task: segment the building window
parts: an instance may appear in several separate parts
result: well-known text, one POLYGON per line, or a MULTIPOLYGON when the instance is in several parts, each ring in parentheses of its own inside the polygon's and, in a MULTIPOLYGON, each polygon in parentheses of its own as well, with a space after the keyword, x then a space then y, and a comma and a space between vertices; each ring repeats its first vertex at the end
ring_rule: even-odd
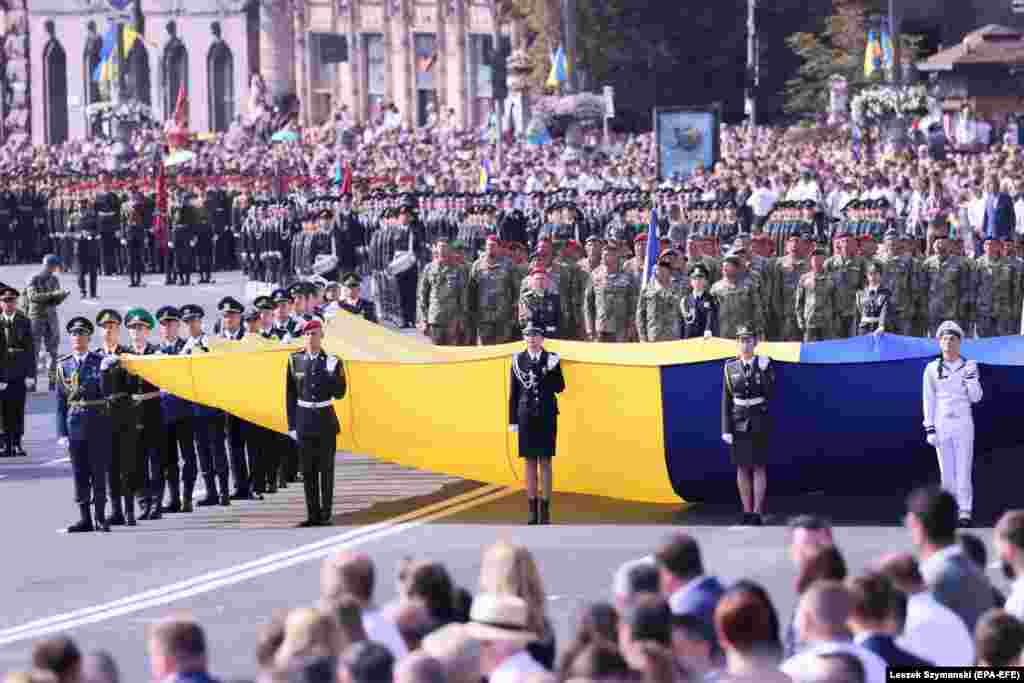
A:
POLYGON ((165 49, 162 62, 164 113, 165 120, 173 118, 179 94, 183 89, 187 101, 189 88, 188 79, 188 53, 184 44, 178 37, 172 37, 165 49))
POLYGON ((234 117, 235 107, 234 90, 233 57, 231 50, 222 40, 212 45, 208 55, 208 69, 210 120, 211 130, 219 132, 227 131, 234 117))
POLYGON ((44 48, 43 57, 45 140, 46 144, 54 145, 64 143, 68 138, 68 102, 66 53, 57 39, 51 39, 44 48))
POLYGON ((468 38, 467 75, 469 111, 469 127, 480 127, 485 125, 492 110, 492 70, 488 63, 488 59, 493 49, 493 36, 483 34, 470 34, 468 38))
POLYGON ((384 40, 383 34, 363 34, 363 46, 366 57, 367 107, 367 119, 374 122, 381 113, 386 93, 386 70, 384 40))
POLYGON ((432 111, 435 119, 437 118, 437 81, 435 77, 439 56, 437 50, 436 34, 415 34, 414 39, 416 74, 416 122, 418 126, 425 126, 432 111))

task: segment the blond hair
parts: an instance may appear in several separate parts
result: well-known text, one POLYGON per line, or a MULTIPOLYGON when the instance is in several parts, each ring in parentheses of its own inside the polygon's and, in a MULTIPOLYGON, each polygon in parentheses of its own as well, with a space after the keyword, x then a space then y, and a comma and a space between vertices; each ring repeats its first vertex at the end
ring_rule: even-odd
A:
POLYGON ((501 540, 486 548, 483 554, 479 584, 480 592, 501 595, 511 595, 523 599, 528 606, 527 625, 528 629, 543 637, 548 631, 545 616, 546 598, 539 571, 530 551, 525 547, 501 540))
POLYGON ((275 656, 275 663, 281 669, 287 668, 292 660, 298 657, 337 656, 340 652, 341 639, 339 626, 334 618, 316 608, 298 608, 290 611, 287 615, 284 626, 284 639, 275 656))

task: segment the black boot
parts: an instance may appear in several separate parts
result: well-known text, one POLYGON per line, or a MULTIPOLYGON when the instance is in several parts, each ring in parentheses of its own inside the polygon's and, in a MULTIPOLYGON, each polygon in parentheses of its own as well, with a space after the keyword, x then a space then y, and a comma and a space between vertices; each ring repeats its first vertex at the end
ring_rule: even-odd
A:
POLYGON ((25 457, 28 455, 24 450, 21 443, 21 435, 11 435, 10 451, 10 455, 14 457, 25 457))
POLYGON ((169 501, 167 505, 163 507, 163 512, 168 514, 181 512, 181 494, 180 481, 176 479, 172 479, 167 482, 169 493, 169 501))
POLYGON ((321 515, 319 501, 319 484, 316 476, 309 476, 304 479, 304 486, 305 498, 307 509, 307 519, 299 524, 298 527, 311 527, 320 525, 321 515))
POLYGON ((90 532, 94 530, 89 504, 80 504, 79 506, 81 518, 79 522, 68 527, 67 529, 67 533, 73 533, 90 532))
POLYGON ((110 527, 105 518, 105 502, 94 502, 94 530, 102 532, 110 533, 110 527))
POLYGON ((223 506, 230 506, 231 498, 229 491, 228 473, 224 473, 218 476, 218 481, 220 493, 220 504, 223 506))
POLYGON ((0 457, 11 457, 11 450, 9 438, 5 433, 0 436, 0 457))
POLYGON ((140 508, 140 513, 138 517, 139 520, 149 520, 152 513, 152 501, 148 498, 143 498, 139 500, 140 508))
POLYGON ((162 495, 158 498, 152 502, 152 506, 151 511, 148 518, 150 520, 160 520, 163 514, 162 495))
POLYGON ((537 525, 539 521, 539 501, 535 498, 528 498, 529 508, 529 512, 528 525, 537 525))
POLYGON ((202 507, 218 505, 219 501, 217 490, 216 480, 214 476, 205 474, 203 476, 206 488, 206 494, 205 498, 199 501, 197 505, 202 507))
POLYGON ((333 472, 321 471, 318 477, 320 481, 320 522, 322 526, 330 526, 333 522, 333 503, 334 483, 333 472))
POLYGON ((185 481, 183 489, 183 497, 181 505, 181 511, 185 513, 189 513, 193 512, 193 501, 194 481, 185 481))
POLYGON ((122 500, 121 496, 112 496, 111 501, 111 507, 112 511, 111 516, 107 521, 110 526, 121 526, 126 524, 126 521, 122 504, 122 500))
POLYGON ((135 504, 134 496, 130 494, 125 496, 124 497, 124 502, 125 522, 126 526, 136 526, 137 524, 135 516, 134 504, 135 504))
POLYGON ((550 524, 550 501, 547 499, 541 499, 539 502, 539 518, 538 523, 542 525, 546 525, 550 524))

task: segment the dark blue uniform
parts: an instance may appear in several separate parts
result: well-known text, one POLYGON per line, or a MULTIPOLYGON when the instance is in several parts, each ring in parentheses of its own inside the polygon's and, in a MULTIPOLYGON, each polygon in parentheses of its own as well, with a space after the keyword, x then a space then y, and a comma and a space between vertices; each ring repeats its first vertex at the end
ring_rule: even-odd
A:
POLYGON ((700 295, 692 293, 685 298, 683 305, 683 314, 681 320, 680 338, 684 339, 704 337, 705 331, 710 331, 713 337, 717 337, 719 332, 718 313, 718 303, 707 290, 700 295))
MULTIPOLYGON (((188 442, 194 441, 194 453, 198 455, 199 466, 202 472, 207 492, 206 497, 198 504, 202 506, 214 505, 219 502, 226 505, 230 503, 229 495, 228 462, 223 429, 224 415, 222 410, 197 403, 189 403, 191 414, 187 420, 188 426, 180 425, 178 429, 183 440, 187 435, 188 442)), ((196 338, 191 338, 188 343, 190 347, 184 352, 190 354, 208 352, 206 336, 196 338)))
POLYGON ((21 439, 24 432, 24 417, 27 397, 25 379, 35 378, 36 351, 30 322, 26 315, 18 309, 9 317, 0 312, 0 382, 8 385, 0 393, 0 423, 5 431, 4 443, 0 444, 0 455, 21 456, 25 455, 21 445, 21 439))
MULTIPOLYGON (((135 498, 147 501, 145 505, 151 510, 148 517, 152 517, 152 504, 148 502, 147 494, 150 489, 149 474, 151 470, 162 471, 162 465, 166 460, 167 441, 162 408, 162 393, 159 388, 140 377, 132 375, 129 382, 135 422, 138 428, 136 434, 133 472, 125 468, 123 480, 124 508, 126 513, 133 517, 135 498)), ((154 355, 160 353, 160 347, 148 342, 143 352, 139 354, 132 348, 125 350, 128 355, 154 355)))
POLYGON ((363 317, 368 321, 373 323, 377 323, 377 318, 374 304, 368 300, 360 298, 356 303, 343 299, 337 302, 339 308, 355 315, 363 317))
MULTIPOLYGON (((164 439, 162 448, 147 450, 147 466, 149 486, 146 501, 143 506, 151 511, 147 518, 158 519, 162 516, 164 491, 168 483, 176 490, 180 477, 178 461, 180 448, 182 460, 186 462, 186 470, 191 466, 193 481, 196 455, 192 441, 191 420, 192 412, 191 403, 173 394, 161 392, 161 414, 164 439)), ((157 355, 180 355, 184 346, 184 340, 176 339, 172 342, 161 341, 158 347, 157 355)), ((175 497, 172 491, 172 504, 175 497)))

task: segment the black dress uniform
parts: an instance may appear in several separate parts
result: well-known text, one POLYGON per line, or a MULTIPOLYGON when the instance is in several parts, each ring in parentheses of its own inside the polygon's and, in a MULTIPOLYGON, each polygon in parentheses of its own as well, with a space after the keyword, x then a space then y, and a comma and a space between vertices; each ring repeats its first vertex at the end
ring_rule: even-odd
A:
MULTIPOLYGON (((133 449, 133 460, 131 464, 122 457, 124 514, 126 526, 136 526, 134 505, 136 497, 145 497, 147 485, 146 468, 150 453, 154 453, 153 460, 162 464, 166 447, 163 420, 161 394, 160 389, 140 376, 130 375, 129 387, 134 421, 137 427, 133 449)), ((131 309, 125 315, 125 325, 130 328, 142 323, 152 329, 156 322, 144 309, 131 309)), ((160 348, 148 341, 143 349, 137 351, 133 346, 126 349, 126 354, 147 356, 159 354, 160 348)))
MULTIPOLYGON (((24 431, 25 409, 27 397, 26 380, 35 378, 36 351, 30 321, 22 311, 16 309, 9 315, 0 311, 0 382, 7 385, 0 393, 0 425, 3 425, 4 440, 0 445, 0 456, 25 456, 21 441, 24 431)), ((16 300, 19 294, 13 287, 0 287, 0 300, 16 300)))
POLYGON ((747 467, 766 465, 772 423, 769 407, 775 384, 775 373, 769 357, 754 356, 749 363, 738 358, 728 361, 725 365, 722 401, 722 434, 732 434, 733 440, 730 452, 733 465, 747 467))
POLYGON ((525 350, 515 354, 512 362, 511 387, 509 406, 510 424, 518 429, 519 456, 523 458, 552 458, 555 454, 558 408, 556 395, 566 388, 558 354, 544 350, 540 352, 536 360, 532 359, 529 352, 525 350))
POLYGON ((718 313, 718 301, 706 290, 699 294, 691 293, 682 301, 681 331, 680 338, 685 339, 705 337, 705 332, 710 332, 712 337, 717 337, 719 332, 718 313))
POLYGON ((100 237, 95 214, 87 210, 81 213, 75 237, 76 245, 78 273, 78 281, 81 297, 93 299, 97 298, 97 291, 98 273, 100 261, 100 237))
POLYGON ((889 312, 889 308, 892 297, 891 291, 882 287, 877 288, 866 288, 859 291, 856 296, 857 322, 858 334, 864 335, 873 333, 881 327, 885 326, 889 312))
MULTIPOLYGON (((108 469, 108 485, 111 504, 111 515, 108 521, 112 526, 125 524, 123 498, 124 490, 130 490, 136 475, 136 448, 138 427, 137 416, 131 396, 133 377, 117 362, 107 372, 110 393, 108 399, 110 405, 111 445, 110 465, 108 469)), ((112 309, 104 309, 97 314, 96 325, 102 327, 109 322, 123 323, 122 318, 118 312, 112 309)), ((94 351, 103 358, 110 357, 117 359, 120 355, 128 352, 127 348, 119 344, 109 350, 102 345, 94 351)))
MULTIPOLYGON (((327 368, 329 355, 322 350, 313 355, 304 350, 289 355, 286 382, 286 406, 289 431, 295 433, 299 448, 299 458, 303 472, 308 518, 300 526, 328 525, 332 517, 336 441, 340 425, 331 401, 343 398, 346 391, 346 382, 341 360, 335 357, 336 365, 331 373, 327 368)), ((311 321, 306 324, 319 325, 319 321, 311 321)))

